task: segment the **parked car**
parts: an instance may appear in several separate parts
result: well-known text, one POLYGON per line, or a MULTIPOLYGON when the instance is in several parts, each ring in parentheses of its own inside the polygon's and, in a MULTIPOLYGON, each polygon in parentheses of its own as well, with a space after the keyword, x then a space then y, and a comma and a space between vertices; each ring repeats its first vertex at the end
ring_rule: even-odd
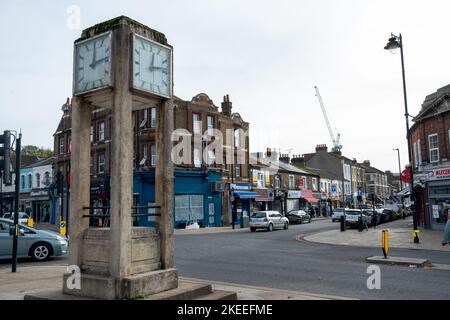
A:
POLYGON ((341 218, 344 214, 344 208, 335 208, 334 210, 333 208, 332 218, 332 222, 339 221, 341 220, 341 218))
POLYGON ((306 212, 303 210, 294 210, 287 213, 285 217, 288 218, 290 224, 301 224, 304 222, 312 223, 311 222, 311 215, 306 212))
POLYGON ((278 228, 288 229, 289 225, 289 219, 281 215, 278 211, 259 211, 252 214, 250 218, 250 229, 253 233, 258 229, 267 229, 268 231, 272 231, 278 228))
MULTIPOLYGON (((19 224, 25 224, 25 226, 28 222, 29 217, 30 218, 28 214, 24 212, 19 212, 19 224)), ((7 219, 14 220, 14 212, 7 212, 6 214, 5 212, 1 218, 7 219)))
POLYGON ((382 222, 387 222, 395 220, 396 215, 394 211, 389 209, 384 209, 381 214, 382 214, 382 222))
MULTIPOLYGON (((68 239, 58 233, 46 230, 40 230, 23 225, 19 225, 19 232, 18 247, 17 256, 20 258, 30 257, 37 261, 46 261, 52 256, 61 256, 67 254, 68 246, 68 239)), ((9 219, 0 218, 0 259, 8 259, 12 257, 12 249, 14 229, 14 222, 9 219)))
POLYGON ((376 217, 376 225, 377 225, 381 224, 382 220, 382 215, 377 212, 374 213, 373 209, 368 209, 370 210, 363 210, 363 214, 367 215, 370 219, 370 224, 367 225, 373 226, 374 218, 374 214, 376 217))
POLYGON ((368 226, 369 226, 371 222, 369 216, 363 213, 363 211, 358 209, 345 209, 346 223, 350 228, 353 227, 357 228, 358 227, 358 223, 360 216, 363 220, 363 224, 364 223, 368 226))

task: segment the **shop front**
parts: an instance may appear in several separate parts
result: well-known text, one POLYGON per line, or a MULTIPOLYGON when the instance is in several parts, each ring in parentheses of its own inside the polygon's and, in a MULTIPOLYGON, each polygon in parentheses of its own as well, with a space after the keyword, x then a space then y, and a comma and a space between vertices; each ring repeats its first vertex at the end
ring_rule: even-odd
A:
MULTIPOLYGON (((231 183, 230 186, 231 197, 230 197, 232 205, 231 207, 232 209, 230 214, 232 214, 234 207, 237 215, 236 219, 236 223, 240 224, 241 219, 244 217, 249 217, 254 210, 254 204, 255 200, 261 196, 250 188, 252 188, 250 183, 231 183)), ((232 221, 232 217, 230 215, 230 221, 232 221)))
POLYGON ((426 188, 426 192, 425 196, 428 196, 428 206, 426 206, 428 213, 428 227, 435 230, 443 230, 447 221, 448 212, 450 207, 450 167, 429 171, 427 175, 426 188))
POLYGON ((255 199, 254 204, 252 208, 252 212, 256 211, 260 211, 273 210, 274 194, 274 193, 273 189, 267 188, 262 189, 254 188, 253 191, 257 193, 259 197, 255 199))
POLYGON ((291 211, 300 209, 300 199, 302 198, 301 191, 299 190, 288 190, 286 193, 286 212, 284 213, 288 213, 291 211))
POLYGON ((52 223, 52 216, 50 201, 49 190, 47 187, 42 189, 33 189, 30 194, 31 198, 32 216, 34 223, 43 223, 48 224, 52 223))

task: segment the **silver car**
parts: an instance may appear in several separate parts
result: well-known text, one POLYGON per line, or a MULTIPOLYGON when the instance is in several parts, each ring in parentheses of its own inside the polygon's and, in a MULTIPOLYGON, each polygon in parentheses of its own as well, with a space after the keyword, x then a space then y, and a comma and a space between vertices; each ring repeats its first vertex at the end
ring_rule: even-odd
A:
MULTIPOLYGON (((58 233, 46 230, 39 230, 23 225, 19 225, 18 247, 17 256, 20 258, 30 257, 38 261, 43 261, 47 260, 52 256, 61 256, 67 254, 68 246, 68 239, 58 233)), ((12 257, 12 252, 14 228, 14 224, 12 220, 0 218, 0 259, 8 259, 12 257)))
MULTIPOLYGON (((24 212, 18 212, 19 216, 19 218, 18 220, 20 224, 25 224, 25 226, 28 222, 29 217, 30 218, 28 214, 24 212)), ((8 212, 6 214, 5 212, 1 218, 7 219, 14 220, 14 213, 8 212)))
POLYGON ((288 229, 289 225, 289 220, 277 211, 259 211, 252 214, 250 218, 250 229, 253 233, 258 229, 265 229, 269 231, 273 231, 274 229, 279 228, 288 229))
POLYGON ((358 225, 359 219, 361 216, 364 226, 364 224, 368 226, 371 224, 371 217, 365 214, 362 210, 358 209, 345 209, 346 224, 350 227, 357 227, 358 225))

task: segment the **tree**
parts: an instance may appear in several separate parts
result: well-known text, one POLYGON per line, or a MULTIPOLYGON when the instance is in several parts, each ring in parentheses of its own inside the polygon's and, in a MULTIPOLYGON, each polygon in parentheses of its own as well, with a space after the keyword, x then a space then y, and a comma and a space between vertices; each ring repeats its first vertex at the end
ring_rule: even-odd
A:
POLYGON ((40 158, 44 158, 51 157, 53 154, 52 150, 48 149, 46 149, 43 147, 39 147, 31 145, 26 145, 22 147, 22 154, 26 155, 35 156, 40 158))

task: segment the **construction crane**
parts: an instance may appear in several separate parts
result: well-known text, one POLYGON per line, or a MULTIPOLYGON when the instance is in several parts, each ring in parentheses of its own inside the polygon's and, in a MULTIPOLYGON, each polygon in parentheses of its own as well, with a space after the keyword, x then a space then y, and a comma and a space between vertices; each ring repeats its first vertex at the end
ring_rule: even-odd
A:
POLYGON ((331 138, 333 143, 333 151, 340 151, 343 147, 340 143, 340 135, 338 132, 335 139, 335 137, 330 125, 328 118, 319 90, 317 86, 315 86, 316 95, 318 99, 324 116, 328 129, 331 138))

